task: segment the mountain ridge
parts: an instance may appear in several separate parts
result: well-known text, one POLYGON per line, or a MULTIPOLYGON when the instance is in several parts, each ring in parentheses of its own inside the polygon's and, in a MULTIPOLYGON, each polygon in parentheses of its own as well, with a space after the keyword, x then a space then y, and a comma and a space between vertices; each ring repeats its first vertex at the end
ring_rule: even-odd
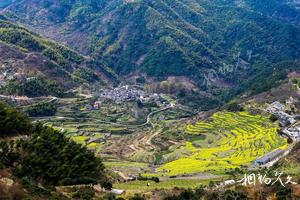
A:
MULTIPOLYGON (((1 85, 19 84, 21 83, 28 82, 24 79, 30 80, 30 78, 35 77, 39 79, 43 79, 56 85, 62 90, 66 90, 77 87, 81 84, 99 84, 105 85, 112 84, 117 80, 115 75, 110 70, 106 68, 98 62, 83 56, 76 52, 64 46, 58 44, 20 26, 12 23, 6 20, 2 17, 4 19, 0 19, 0 51, 1 77, 0 75, 1 85)), ((18 92, 19 95, 22 95, 18 92)))
MULTIPOLYGON (((237 85, 258 71, 261 71, 264 65, 271 65, 286 60, 291 60, 299 58, 299 53, 300 29, 290 22, 278 20, 276 16, 272 18, 268 13, 258 9, 259 1, 245 1, 246 6, 241 6, 231 1, 208 1, 204 0, 198 1, 178 0, 174 1, 164 0, 123 1, 119 0, 109 1, 92 1, 86 2, 75 0, 62 2, 58 1, 32 1, 21 1, 10 5, 3 11, 9 18, 22 23, 34 29, 51 38, 66 42, 70 46, 77 49, 82 53, 91 55, 95 59, 105 63, 119 74, 127 74, 133 72, 145 72, 152 77, 185 76, 197 81, 200 87, 205 75, 212 69, 217 70, 224 65, 235 65, 237 61, 234 57, 239 54, 244 61, 247 57, 246 52, 251 51, 258 55, 249 62, 253 68, 246 70, 241 68, 231 73, 224 75, 220 74, 221 79, 233 85, 237 85)), ((282 5, 275 1, 272 5, 276 11, 282 5)))

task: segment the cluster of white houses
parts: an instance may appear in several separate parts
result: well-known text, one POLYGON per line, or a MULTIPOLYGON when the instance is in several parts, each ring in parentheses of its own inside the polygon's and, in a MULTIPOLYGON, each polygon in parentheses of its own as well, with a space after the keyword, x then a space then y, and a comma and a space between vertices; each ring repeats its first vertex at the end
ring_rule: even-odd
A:
MULTIPOLYGON (((299 117, 299 115, 293 115, 286 113, 286 106, 281 103, 277 101, 271 104, 267 109, 268 112, 278 117, 279 121, 280 124, 283 129, 282 132, 290 138, 295 142, 296 142, 300 141, 300 122, 298 121, 299 117)), ((279 160, 280 158, 284 156, 287 152, 281 149, 277 149, 260 157, 256 159, 254 163, 256 166, 260 166, 265 165, 273 161, 279 160)), ((291 96, 286 102, 287 105, 295 102, 295 101, 291 96)))
POLYGON ((154 101, 159 104, 163 99, 160 94, 155 93, 151 94, 146 92, 141 89, 137 88, 136 86, 126 85, 125 86, 121 86, 113 89, 110 89, 102 90, 99 95, 99 99, 101 100, 105 99, 109 99, 113 101, 118 104, 122 103, 123 102, 134 101, 138 100, 142 103, 147 103, 153 101, 154 101))
MULTIPOLYGON (((282 132, 288 136, 294 141, 300 141, 300 124, 297 120, 300 116, 298 115, 291 115, 285 112, 286 108, 284 105, 277 101, 276 101, 269 106, 267 110, 270 113, 277 116, 280 124, 283 128, 282 132)), ((291 97, 292 98, 288 99, 286 103, 289 104, 289 103, 293 103, 295 100, 291 97)))

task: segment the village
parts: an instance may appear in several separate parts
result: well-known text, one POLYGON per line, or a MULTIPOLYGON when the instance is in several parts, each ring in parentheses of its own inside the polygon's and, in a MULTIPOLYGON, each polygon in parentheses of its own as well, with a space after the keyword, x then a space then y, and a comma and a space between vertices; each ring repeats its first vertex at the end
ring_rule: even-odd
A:
POLYGON ((150 94, 146 92, 138 86, 130 85, 124 85, 126 86, 122 86, 112 89, 107 89, 100 91, 99 95, 99 99, 109 99, 113 101, 118 104, 128 101, 135 101, 140 100, 142 104, 143 103, 147 103, 153 100, 157 103, 161 104, 162 97, 161 95, 156 93, 150 94))
POLYGON ((293 98, 291 97, 285 102, 286 106, 278 101, 274 102, 268 107, 267 111, 278 118, 280 126, 282 127, 282 132, 287 136, 293 140, 295 142, 299 141, 300 139, 300 121, 299 123, 300 115, 292 112, 295 111, 294 104, 297 101, 293 98))
POLYGON ((269 105, 268 109, 267 107, 267 112, 274 116, 278 119, 281 130, 279 130, 279 133, 288 138, 291 142, 292 143, 287 150, 277 149, 258 158, 254 161, 254 165, 250 167, 256 166, 261 167, 269 167, 276 163, 279 159, 285 156, 292 150, 293 144, 294 144, 300 141, 300 115, 296 114, 296 109, 294 105, 297 101, 292 97, 291 97, 285 101, 285 104, 281 103, 278 101, 276 101, 269 105))
POLYGON ((125 86, 121 86, 111 89, 103 89, 97 92, 94 92, 87 96, 95 97, 98 99, 92 103, 89 103, 85 105, 84 110, 88 111, 97 110, 101 109, 101 105, 102 105, 104 101, 110 101, 118 105, 121 105, 122 103, 129 102, 135 102, 139 104, 140 105, 155 105, 160 108, 163 108, 169 106, 174 105, 168 97, 164 94, 162 94, 146 92, 139 86, 135 85, 123 85, 125 86))

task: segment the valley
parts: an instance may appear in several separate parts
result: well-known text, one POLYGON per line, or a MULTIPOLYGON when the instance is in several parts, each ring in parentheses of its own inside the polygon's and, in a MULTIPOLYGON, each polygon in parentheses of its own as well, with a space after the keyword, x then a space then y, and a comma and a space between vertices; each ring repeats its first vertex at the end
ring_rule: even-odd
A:
MULTIPOLYGON (((159 93, 153 93, 143 89, 142 85, 127 85, 98 91, 91 91, 79 89, 77 97, 67 98, 45 97, 44 103, 51 103, 57 106, 56 115, 31 117, 36 122, 40 122, 63 133, 77 143, 85 146, 103 159, 105 165, 116 181, 115 187, 124 190, 129 194, 139 191, 150 191, 155 188, 168 189, 179 186, 185 188, 196 187, 214 181, 218 182, 228 179, 230 173, 238 168, 245 169, 252 168, 256 159, 277 149, 287 150, 289 145, 287 141, 288 137, 279 134, 279 121, 272 122, 268 112, 276 102, 272 104, 265 104, 260 110, 252 111, 258 106, 253 107, 249 101, 243 103, 247 108, 243 111, 231 111, 225 110, 217 112, 213 111, 194 113, 192 109, 178 103, 175 96, 159 93), (147 186, 149 182, 146 178, 159 177, 160 183, 151 182, 151 186, 147 186)), ((36 98, 28 98, 25 102, 21 103, 23 99, 10 97, 10 101, 17 102, 25 111, 28 106, 33 106, 36 98)), ((3 94, 0 98, 9 98, 3 94)), ((41 98, 37 98, 41 104, 41 98)))
POLYGON ((268 1, 244 0, 75 0, 0 0, 0 199, 67 200, 229 200, 237 199, 254 200, 292 200, 300 198, 300 42, 299 0, 276 0, 268 1))

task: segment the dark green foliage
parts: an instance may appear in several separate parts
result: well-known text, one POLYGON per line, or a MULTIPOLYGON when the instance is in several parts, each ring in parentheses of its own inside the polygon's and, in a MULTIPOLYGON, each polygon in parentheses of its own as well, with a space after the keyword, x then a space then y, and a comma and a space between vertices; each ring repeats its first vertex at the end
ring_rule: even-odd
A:
POLYGON ((12 6, 9 10, 18 16, 25 16, 30 13, 32 21, 23 20, 27 23, 41 22, 50 26, 50 30, 55 30, 57 24, 62 23, 66 29, 58 29, 57 33, 61 35, 75 47, 92 56, 121 74, 142 71, 159 78, 163 78, 172 75, 185 75, 192 79, 200 86, 207 89, 203 84, 204 76, 208 71, 213 69, 217 71, 220 78, 227 83, 237 86, 248 80, 247 86, 242 89, 250 88, 254 93, 271 86, 280 75, 273 76, 273 81, 269 80, 260 87, 249 85, 257 74, 261 74, 257 79, 261 80, 266 67, 273 68, 274 64, 287 60, 299 59, 300 42, 299 11, 285 1, 275 1, 262 2, 254 0, 248 0, 242 3, 228 0, 223 1, 215 0, 192 0, 188 1, 182 0, 146 0, 131 2, 116 0, 106 1, 82 1, 78 0, 53 2, 48 0, 36 1, 29 0, 18 6, 12 6), (78 31, 86 36, 88 40, 69 41, 74 32, 77 36, 78 31), (232 71, 219 73, 224 64, 234 66, 232 71), (47 16, 40 16, 40 9, 47 9, 47 16), (28 11, 25 7, 32 4, 34 11, 28 11), (246 67, 240 65, 241 59, 247 63, 246 67))
POLYGON ((136 82, 140 84, 144 84, 146 81, 145 77, 143 76, 138 77, 136 78, 136 82))
POLYGON ((42 53, 51 60, 55 62, 64 67, 68 67, 65 65, 73 63, 79 64, 83 61, 83 57, 68 48, 47 40, 38 35, 34 34, 35 33, 30 32, 24 28, 20 27, 9 22, 4 20, 0 20, 0 40, 6 43, 15 45, 26 49, 30 51, 38 52, 42 53))
POLYGON ((199 186, 201 187, 194 189, 196 190, 188 189, 183 191, 178 195, 174 195, 166 197, 165 200, 197 200, 201 199, 210 200, 215 200, 219 199, 226 200, 230 200, 234 199, 239 200, 245 200, 249 199, 244 192, 237 190, 228 190, 222 191, 206 190, 203 186, 199 186))
POLYGON ((8 5, 13 1, 10 0, 3 0, 2 2, 1 0, 0 7, 1 8, 2 8, 8 5))
POLYGON ((211 97, 203 96, 203 95, 196 92, 194 92, 187 94, 183 95, 181 94, 179 101, 179 103, 189 106, 194 109, 197 110, 209 110, 217 107, 222 104, 221 103, 219 100, 213 97, 211 97))
POLYGON ((146 198, 138 194, 133 195, 135 196, 129 198, 129 200, 146 200, 146 198))
POLYGON ((69 180, 69 183, 76 184, 94 184, 99 183, 111 190, 111 185, 104 175, 104 166, 100 158, 96 157, 93 153, 86 148, 76 143, 59 132, 49 127, 43 126, 40 124, 35 124, 34 129, 27 117, 11 108, 7 108, 2 104, 0 104, 0 128, 1 136, 12 136, 15 134, 31 134, 30 138, 22 138, 16 141, 12 140, 9 142, 4 141, 0 142, 0 167, 12 168, 15 175, 26 180, 30 184, 36 182, 48 185, 59 185, 69 180))
POLYGON ((83 187, 85 188, 80 188, 76 193, 72 195, 72 198, 82 200, 92 200, 95 195, 95 190, 94 192, 93 188, 89 187, 83 187))
POLYGON ((115 200, 120 198, 116 198, 116 195, 111 193, 108 193, 104 195, 102 199, 105 200, 115 200))
POLYGON ((41 51, 46 47, 44 47, 29 33, 23 30, 20 30, 8 28, 6 29, 1 29, 0 32, 0 40, 10 44, 13 44, 29 50, 32 51, 41 51))
POLYGON ((236 102, 234 101, 232 102, 231 102, 226 105, 225 104, 225 108, 227 111, 234 112, 239 112, 244 111, 244 108, 236 102))
POLYGON ((30 134, 31 132, 32 126, 29 119, 22 113, 10 107, 5 106, 4 104, 0 102, 0 137, 10 136, 26 134, 30 134))
MULTIPOLYGON (((26 152, 26 154, 22 154, 19 164, 16 169, 17 171, 17 175, 21 177, 27 176, 31 177, 35 180, 41 180, 47 184, 58 185, 65 179, 70 178, 68 179, 88 178, 100 181, 103 176, 104 167, 100 159, 95 157, 93 153, 87 150, 87 149, 65 137, 62 133, 55 131, 51 128, 45 127, 37 127, 37 129, 30 139, 23 142, 22 147, 22 152, 26 152)), ((79 182, 75 184, 81 183, 79 182)))
POLYGON ((72 78, 81 78, 80 83, 92 81, 93 82, 101 82, 102 74, 110 78, 116 79, 115 74, 104 66, 104 64, 97 62, 92 59, 86 59, 80 54, 62 45, 58 44, 30 31, 25 28, 12 23, 4 19, 0 19, 0 42, 4 45, 22 52, 34 55, 34 59, 28 59, 26 61, 30 67, 38 68, 47 78, 49 80, 54 80, 64 87, 71 87, 78 83, 78 80, 72 80, 72 78), (80 75, 77 77, 71 77, 73 71, 75 75, 80 75))
POLYGON ((2 169, 6 167, 11 165, 18 160, 19 156, 14 150, 13 148, 15 147, 15 142, 13 141, 9 142, 5 141, 0 141, 0 169, 2 169))
POLYGON ((100 182, 102 187, 108 190, 111 190, 112 188, 112 183, 106 180, 104 180, 100 182))
POLYGON ((159 183, 160 180, 159 177, 147 177, 139 176, 137 179, 137 180, 146 181, 148 180, 153 181, 157 183, 159 183))
POLYGON ((37 103, 39 104, 29 106, 26 110, 26 114, 27 112, 30 117, 48 116, 54 116, 57 110, 57 105, 54 103, 48 102, 44 103, 37 103))
POLYGON ((53 95, 53 96, 62 97, 64 96, 64 89, 60 86, 54 82, 46 80, 47 79, 41 78, 33 78, 29 79, 26 79, 18 81, 19 80, 11 80, 8 84, 1 88, 2 92, 9 95, 15 95, 22 96, 35 97, 53 95))
MULTIPOLYGON (((95 0, 85 1, 76 0, 55 2, 47 0, 36 1, 28 0, 16 6, 12 5, 8 10, 19 18, 30 15, 30 19, 25 19, 21 22, 37 25, 41 24, 49 26, 49 30, 53 31, 78 50, 91 55, 97 64, 89 68, 94 70, 98 64, 110 67, 120 74, 127 74, 133 72, 145 72, 160 79, 173 75, 179 76, 183 75, 188 77, 194 81, 196 85, 216 96, 221 96, 223 101, 229 101, 238 95, 246 93, 251 95, 266 91, 279 84, 286 76, 286 67, 277 67, 279 62, 299 59, 300 44, 299 11, 286 0, 280 1, 264 1, 248 0, 241 2, 226 0, 222 1, 216 0, 175 0, 143 0, 130 3, 122 0, 100 1, 95 0), (205 84, 205 78, 212 69, 219 78, 218 86, 205 84), (223 83, 234 87, 234 90, 223 89, 223 83), (39 11, 43 9, 47 11, 45 16, 41 16, 39 11), (88 40, 72 40, 78 36, 88 40), (232 66, 230 70, 223 70, 223 66, 232 66), (57 28, 59 22, 63 29, 57 28), (34 10, 26 9, 30 5, 34 10)), ((50 42, 41 42, 42 53, 68 71, 71 63, 81 63, 83 58, 74 52, 60 45, 55 45, 50 42)), ((202 104, 205 110, 217 107, 220 102, 212 98, 212 100, 197 97, 193 99, 188 97, 185 102, 197 102, 191 107, 197 107, 202 104)), ((20 34, 24 34, 30 39, 13 43, 26 48, 39 49, 33 42, 29 45, 30 41, 41 40, 39 36, 31 37, 28 31, 18 28, 18 33, 12 32, 16 37, 20 34)), ((80 83, 85 80, 94 82, 96 76, 85 69, 77 69, 72 71, 76 81, 80 83)), ((2 22, 0 26, 10 31, 16 29, 13 25, 2 22)), ((105 68, 100 70, 110 77, 114 77, 114 74, 105 68)), ((185 97, 187 93, 181 92, 181 97, 185 97)), ((3 41, 11 41, 9 37, 3 41)))
POLYGON ((282 200, 291 200, 292 198, 292 191, 290 187, 289 186, 283 187, 282 186, 278 184, 277 188, 278 188, 277 192, 276 193, 276 198, 282 200))
POLYGON ((99 81, 99 77, 90 69, 81 69, 77 71, 72 74, 74 75, 91 83, 97 81, 99 81))
POLYGON ((278 20, 296 25, 299 25, 300 21, 299 10, 297 9, 297 5, 292 4, 294 3, 289 3, 288 4, 286 0, 280 1, 279 0, 273 1, 266 1, 250 0, 246 0, 245 3, 251 8, 266 15, 274 18, 278 20))
POLYGON ((253 95, 270 90, 270 89, 279 85, 284 81, 287 77, 288 72, 292 71, 299 70, 300 66, 300 65, 299 61, 286 61, 275 65, 268 65, 264 66, 260 72, 255 73, 253 77, 243 83, 236 89, 232 90, 231 92, 231 96, 237 95, 242 93, 247 92, 251 95, 253 95))
POLYGON ((278 120, 278 117, 276 115, 272 114, 270 117, 270 121, 274 122, 278 120))
POLYGON ((25 188, 29 191, 31 195, 36 195, 40 197, 43 196, 50 196, 51 194, 51 190, 48 190, 50 189, 40 187, 35 184, 33 184, 33 180, 29 177, 25 177, 27 176, 23 177, 22 177, 21 181, 25 188))
POLYGON ((179 196, 174 196, 176 195, 166 197, 165 200, 196 200, 201 199, 204 195, 205 194, 202 187, 201 187, 195 191, 191 190, 192 189, 185 190, 178 195, 179 196))

